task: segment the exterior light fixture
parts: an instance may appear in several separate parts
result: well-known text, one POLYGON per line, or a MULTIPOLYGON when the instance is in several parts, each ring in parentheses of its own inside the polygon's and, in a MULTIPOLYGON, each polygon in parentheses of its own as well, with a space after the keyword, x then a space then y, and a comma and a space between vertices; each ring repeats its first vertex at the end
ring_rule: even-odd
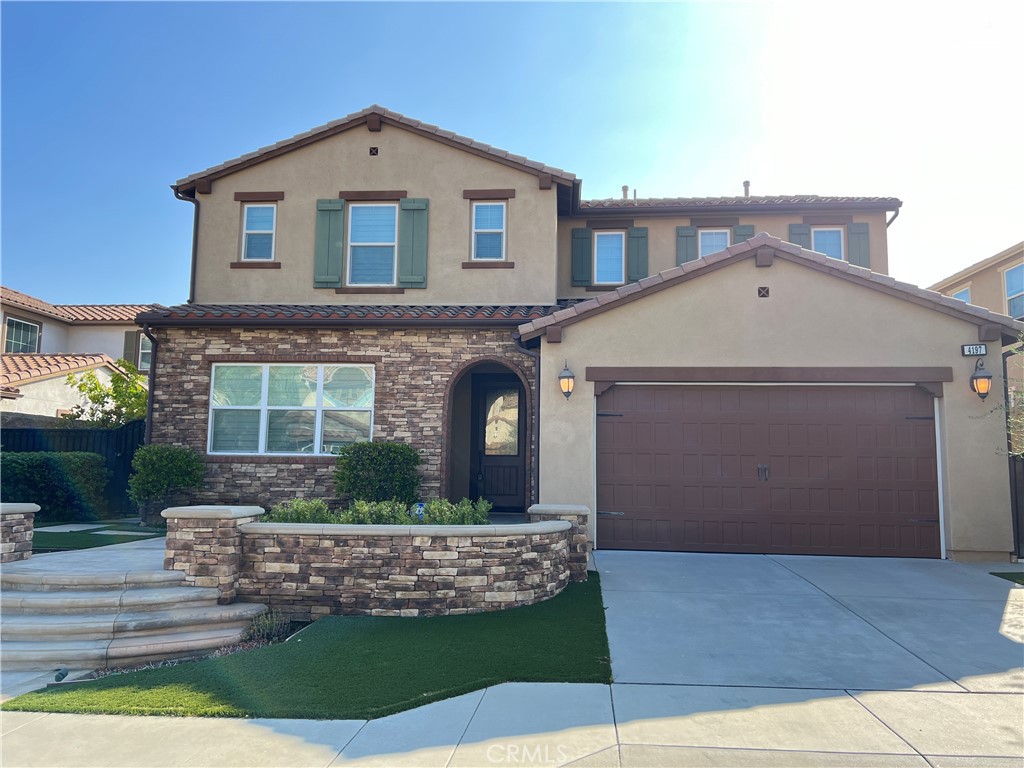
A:
POLYGON ((984 367, 982 358, 978 358, 975 369, 969 380, 969 384, 972 391, 978 395, 980 399, 984 400, 989 394, 991 390, 993 376, 984 367))
POLYGON ((574 391, 575 374, 569 369, 566 361, 565 366, 558 377, 560 389, 565 398, 568 399, 574 391))

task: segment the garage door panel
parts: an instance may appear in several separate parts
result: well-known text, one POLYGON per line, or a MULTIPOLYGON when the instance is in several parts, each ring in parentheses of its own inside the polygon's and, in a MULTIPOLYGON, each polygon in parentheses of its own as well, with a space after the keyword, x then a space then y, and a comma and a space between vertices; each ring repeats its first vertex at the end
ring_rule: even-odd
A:
POLYGON ((935 557, 939 555, 937 493, 931 396, 915 388, 828 387, 614 386, 600 397, 597 410, 617 415, 598 420, 598 510, 623 514, 619 517, 598 519, 598 546, 608 548, 935 557), (655 445, 667 444, 655 451, 637 437, 649 429, 655 445), (758 480, 757 464, 770 466, 768 481, 758 480), (623 428, 605 429, 601 421, 619 422, 623 428), (608 446, 622 434, 623 445, 608 446))

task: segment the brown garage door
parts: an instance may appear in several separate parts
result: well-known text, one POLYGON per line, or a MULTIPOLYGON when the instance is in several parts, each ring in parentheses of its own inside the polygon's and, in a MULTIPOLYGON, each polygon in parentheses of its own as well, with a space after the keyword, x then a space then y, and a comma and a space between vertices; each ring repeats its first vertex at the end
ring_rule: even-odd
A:
POLYGON ((916 387, 859 387, 641 386, 615 385, 599 397, 597 425, 598 546, 603 548, 684 551, 939 557, 939 534, 934 425, 932 396, 916 387))

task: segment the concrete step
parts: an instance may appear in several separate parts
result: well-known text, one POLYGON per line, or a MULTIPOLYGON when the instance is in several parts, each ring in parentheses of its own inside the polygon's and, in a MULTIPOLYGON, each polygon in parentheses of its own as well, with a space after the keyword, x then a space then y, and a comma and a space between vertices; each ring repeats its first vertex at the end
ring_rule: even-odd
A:
POLYGON ((38 591, 4 590, 0 597, 0 610, 5 616, 35 614, 103 614, 133 611, 157 611, 189 606, 216 605, 220 592, 215 588, 203 588, 188 586, 155 586, 149 588, 52 591, 38 591))
POLYGON ((47 641, 62 638, 72 641, 105 640, 126 637, 146 637, 174 631, 197 631, 207 629, 244 629, 253 618, 266 610, 264 605, 250 603, 237 603, 229 605, 193 605, 167 610, 93 614, 37 614, 5 616, 0 620, 0 640, 5 644, 11 641, 47 641))
POLYGON ((23 570, 14 572, 8 569, 0 575, 0 589, 6 590, 45 592, 56 591, 75 591, 118 590, 180 585, 184 583, 185 575, 182 571, 120 571, 79 573, 23 570))
POLYGON ((103 668, 138 664, 163 659, 200 655, 239 641, 244 630, 243 627, 170 632, 142 637, 120 637, 110 640, 74 640, 60 639, 45 641, 4 641, 0 667, 4 670, 38 670, 64 668, 103 668))

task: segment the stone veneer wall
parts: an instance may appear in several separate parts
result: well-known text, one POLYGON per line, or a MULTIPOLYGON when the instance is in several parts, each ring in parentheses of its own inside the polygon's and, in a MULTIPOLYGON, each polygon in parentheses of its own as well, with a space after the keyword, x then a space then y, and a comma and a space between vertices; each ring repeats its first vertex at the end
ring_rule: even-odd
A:
POLYGON ((0 503, 0 563, 8 563, 28 559, 32 556, 32 541, 34 533, 34 516, 40 509, 39 505, 26 503, 0 503))
POLYGON ((232 504, 272 504, 301 495, 324 498, 334 497, 333 457, 250 457, 206 456, 212 364, 219 362, 251 362, 370 363, 375 365, 376 381, 373 439, 407 442, 421 452, 422 497, 444 496, 447 492, 444 468, 445 433, 448 419, 446 396, 452 378, 474 362, 503 362, 522 375, 527 394, 527 488, 532 487, 532 394, 535 360, 517 351, 509 328, 213 328, 154 328, 159 344, 153 399, 152 442, 190 446, 204 453, 207 471, 203 489, 193 494, 193 503, 232 504))

